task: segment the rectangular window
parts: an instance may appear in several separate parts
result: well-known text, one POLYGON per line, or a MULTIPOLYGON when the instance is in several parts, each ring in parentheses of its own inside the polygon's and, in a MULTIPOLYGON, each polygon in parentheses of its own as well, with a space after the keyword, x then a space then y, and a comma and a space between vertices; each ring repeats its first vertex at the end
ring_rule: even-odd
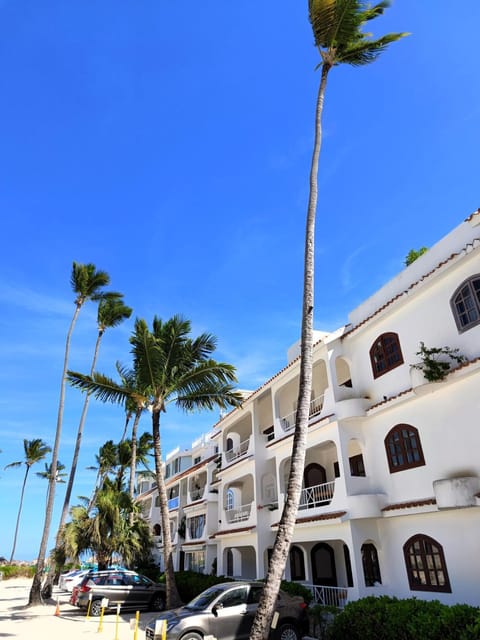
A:
POLYGON ((360 477, 364 477, 366 476, 362 453, 349 458, 351 476, 360 477))

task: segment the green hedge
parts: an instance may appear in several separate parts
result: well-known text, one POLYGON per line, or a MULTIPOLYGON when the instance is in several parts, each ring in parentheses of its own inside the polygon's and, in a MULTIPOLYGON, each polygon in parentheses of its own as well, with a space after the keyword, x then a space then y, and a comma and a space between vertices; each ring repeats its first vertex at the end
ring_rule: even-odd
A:
POLYGON ((5 579, 22 577, 33 578, 35 571, 35 566, 19 565, 4 565, 0 567, 0 571, 3 575, 4 580, 5 579))
POLYGON ((475 640, 480 640, 480 608, 462 604, 448 606, 437 601, 426 601, 413 598, 402 600, 385 596, 379 597, 372 596, 349 603, 342 612, 335 617, 329 627, 327 636, 329 640, 475 640))
MULTIPOLYGON (((190 571, 185 571, 181 572, 175 572, 175 579, 182 602, 187 603, 207 588, 220 583, 234 581, 233 579, 223 576, 216 576, 198 573, 190 571)), ((307 603, 311 601, 312 595, 309 589, 298 583, 292 582, 282 581, 281 585, 281 589, 293 596, 302 596, 307 603)), ((165 575, 155 577, 149 576, 158 582, 165 582, 165 575)))

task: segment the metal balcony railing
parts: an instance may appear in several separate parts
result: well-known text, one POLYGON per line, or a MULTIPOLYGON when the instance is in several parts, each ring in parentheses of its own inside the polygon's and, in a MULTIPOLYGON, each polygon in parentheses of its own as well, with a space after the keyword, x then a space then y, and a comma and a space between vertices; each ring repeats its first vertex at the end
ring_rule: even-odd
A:
POLYGON ((299 509, 313 508, 327 504, 331 502, 334 493, 335 485, 335 480, 325 483, 302 489, 299 506, 299 509))
POLYGON ((252 503, 232 508, 226 510, 226 519, 228 523, 233 523, 242 522, 248 520, 250 516, 251 511, 252 503))
MULTIPOLYGON (((295 428, 296 414, 296 410, 280 418, 280 423, 284 431, 288 432, 295 428)), ((319 414, 323 407, 324 394, 311 400, 309 408, 309 418, 319 414)))
POLYGON ((249 448, 250 437, 242 442, 237 446, 232 448, 225 451, 225 460, 229 463, 241 457, 246 454, 249 448))

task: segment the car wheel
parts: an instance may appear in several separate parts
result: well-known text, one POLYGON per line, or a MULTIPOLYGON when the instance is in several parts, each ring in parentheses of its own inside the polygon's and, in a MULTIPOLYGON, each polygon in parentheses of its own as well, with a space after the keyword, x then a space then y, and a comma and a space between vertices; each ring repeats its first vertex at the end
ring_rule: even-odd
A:
POLYGON ((163 611, 165 608, 165 600, 162 594, 157 594, 152 598, 150 606, 151 610, 156 611, 163 611))
POLYGON ((300 635, 295 625, 288 623, 283 623, 279 628, 277 636, 278 640, 300 640, 300 635))
POLYGON ((195 632, 188 632, 180 638, 182 639, 180 640, 203 640, 203 636, 195 632))
POLYGON ((90 615, 95 617, 100 616, 102 608, 101 600, 94 600, 91 602, 90 611, 90 615))

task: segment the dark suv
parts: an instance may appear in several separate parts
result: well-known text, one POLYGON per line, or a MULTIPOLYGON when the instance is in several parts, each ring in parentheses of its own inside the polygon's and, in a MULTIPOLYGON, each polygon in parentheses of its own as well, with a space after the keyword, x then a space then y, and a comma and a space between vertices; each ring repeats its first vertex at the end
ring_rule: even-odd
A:
MULTIPOLYGON (((249 635, 264 584, 259 582, 242 582, 238 581, 218 584, 207 589, 188 604, 178 609, 167 611, 156 619, 152 620, 146 627, 146 640, 160 640, 162 631, 162 621, 166 620, 166 640, 201 640, 207 637, 225 640, 247 640, 249 635)), ((294 597, 280 591, 270 637, 276 640, 297 640, 308 631, 308 621, 305 602, 298 596, 294 597)))
POLYGON ((156 583, 144 576, 131 571, 108 570, 106 571, 89 572, 74 589, 70 600, 71 604, 87 609, 91 600, 90 613, 93 617, 100 615, 103 599, 107 599, 108 603, 104 602, 106 610, 116 608, 119 603, 122 608, 138 609, 143 608, 155 611, 162 611, 165 607, 165 585, 156 583))

